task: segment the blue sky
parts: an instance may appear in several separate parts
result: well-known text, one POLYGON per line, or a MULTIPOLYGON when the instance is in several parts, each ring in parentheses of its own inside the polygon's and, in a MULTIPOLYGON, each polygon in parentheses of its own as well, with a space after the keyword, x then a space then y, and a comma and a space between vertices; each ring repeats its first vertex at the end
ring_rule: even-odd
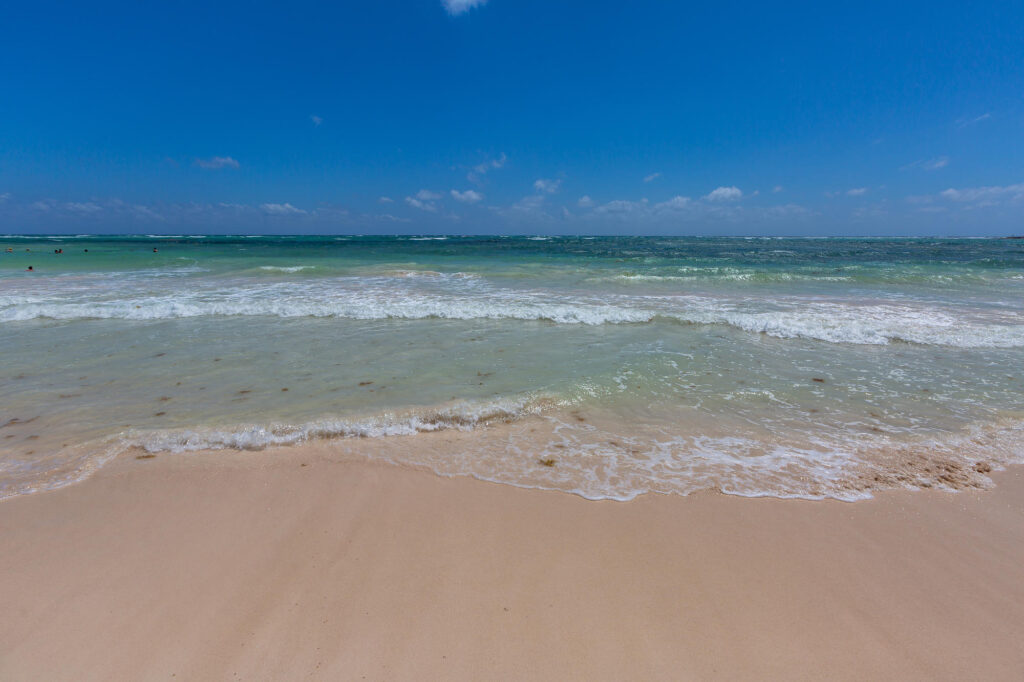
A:
POLYGON ((0 232, 283 233, 894 234, 1004 234, 1024 232, 1024 2, 787 3, 567 2, 528 0, 379 0, 325 3, 25 3, 5 9, 0 35, 0 232))

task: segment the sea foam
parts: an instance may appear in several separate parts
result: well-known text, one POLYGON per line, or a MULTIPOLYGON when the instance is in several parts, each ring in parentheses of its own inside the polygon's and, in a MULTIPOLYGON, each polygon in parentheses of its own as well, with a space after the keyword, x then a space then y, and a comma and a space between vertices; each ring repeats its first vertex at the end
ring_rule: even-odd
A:
MULTIPOLYGON (((42 294, 11 294, 0 297, 0 322, 17 322, 43 318, 57 320, 98 319, 149 320, 221 316, 328 317, 362 320, 385 319, 518 320, 580 325, 639 324, 662 322, 724 326, 780 338, 805 338, 833 343, 885 344, 897 341, 964 348, 1024 348, 1024 318, 1013 310, 979 312, 968 308, 911 301, 868 304, 850 301, 780 298, 757 301, 691 296, 571 296, 483 287, 471 277, 462 276, 459 284, 468 290, 431 291, 410 286, 382 285, 379 277, 339 286, 288 283, 262 286, 236 286, 214 291, 184 290, 168 295, 141 295, 106 300, 89 295, 55 297, 42 294)), ((439 273, 417 273, 424 280, 443 279, 439 273)), ((405 270, 394 275, 407 281, 413 274, 405 270)), ((443 285, 461 278, 445 274, 443 285)))

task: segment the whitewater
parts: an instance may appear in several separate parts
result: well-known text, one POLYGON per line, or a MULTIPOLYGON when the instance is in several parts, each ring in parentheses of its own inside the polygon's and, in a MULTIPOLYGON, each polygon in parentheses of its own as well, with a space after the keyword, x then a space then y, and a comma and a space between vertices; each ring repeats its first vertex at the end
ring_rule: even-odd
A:
POLYGON ((708 488, 741 495, 859 500, 890 487, 961 489, 989 485, 988 473, 1024 458, 1024 246, 1017 240, 487 237, 4 236, 0 258, 0 338, 6 370, 0 378, 0 497, 72 484, 126 451, 178 457, 199 450, 248 450, 330 443, 341 457, 371 458, 521 486, 558 489, 596 499, 628 499, 647 492, 686 494, 708 488))

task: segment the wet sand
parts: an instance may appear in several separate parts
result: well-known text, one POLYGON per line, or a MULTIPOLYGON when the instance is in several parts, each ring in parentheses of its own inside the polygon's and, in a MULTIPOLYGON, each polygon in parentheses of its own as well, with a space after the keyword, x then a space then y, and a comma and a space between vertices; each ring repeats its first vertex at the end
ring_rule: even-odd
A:
POLYGON ((1024 471, 998 473, 994 491, 888 493, 858 504, 739 498, 707 493, 686 497, 647 495, 628 503, 587 501, 567 494, 522 489, 378 464, 342 462, 320 446, 271 451, 119 459, 82 484, 0 502, 0 679, 313 679, 336 680, 512 679, 1021 679, 1024 671, 1024 471))

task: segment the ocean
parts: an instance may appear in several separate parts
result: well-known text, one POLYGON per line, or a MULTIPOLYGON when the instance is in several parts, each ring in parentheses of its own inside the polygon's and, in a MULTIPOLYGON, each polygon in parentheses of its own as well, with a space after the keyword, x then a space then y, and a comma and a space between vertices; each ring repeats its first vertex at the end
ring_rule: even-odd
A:
POLYGON ((996 239, 882 239, 510 237, 24 236, 0 236, 0 498, 54 488, 82 480, 118 454, 133 452, 180 458, 199 450, 252 450, 317 442, 345 458, 373 459, 514 485, 565 491, 593 499, 626 500, 647 492, 686 494, 707 489, 735 495, 858 500, 891 488, 959 489, 991 486, 990 472, 1024 460, 1024 241, 996 239))

